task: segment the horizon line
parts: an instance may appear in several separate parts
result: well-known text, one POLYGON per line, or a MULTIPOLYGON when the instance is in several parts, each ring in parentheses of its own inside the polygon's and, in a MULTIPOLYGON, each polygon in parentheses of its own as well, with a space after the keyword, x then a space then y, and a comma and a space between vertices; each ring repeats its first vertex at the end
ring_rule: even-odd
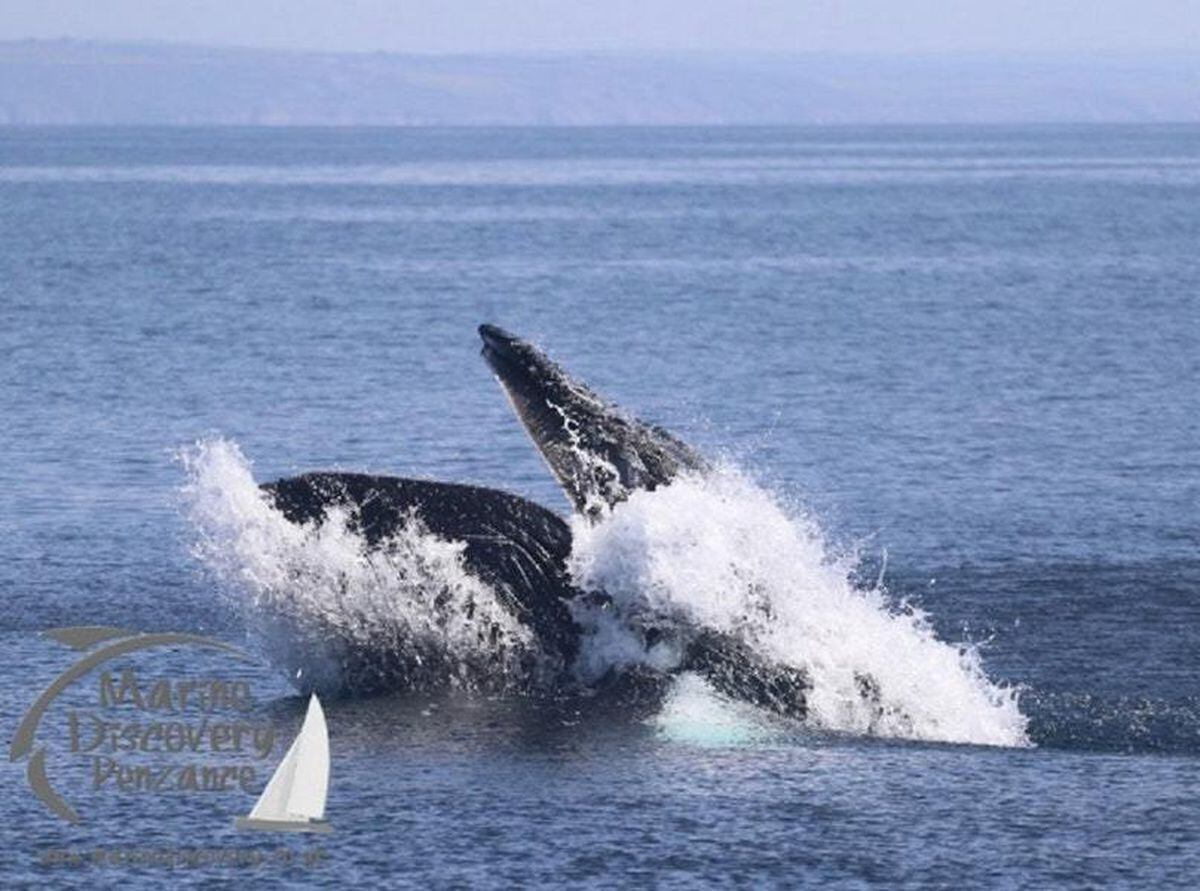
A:
POLYGON ((1033 59, 1068 58, 1087 59, 1158 56, 1200 58, 1200 49, 1182 46, 1176 47, 1133 48, 1106 47, 1066 49, 1022 48, 961 50, 953 49, 878 50, 864 49, 803 49, 623 48, 607 47, 432 50, 360 49, 336 49, 312 47, 292 47, 235 43, 207 43, 158 38, 94 38, 63 35, 55 37, 24 37, 0 38, 0 47, 31 45, 64 45, 156 49, 163 48, 215 50, 292 54, 378 57, 383 56, 427 58, 574 58, 590 56, 615 57, 695 57, 737 59, 754 58, 780 60, 811 58, 838 58, 991 60, 1029 58, 1033 59))

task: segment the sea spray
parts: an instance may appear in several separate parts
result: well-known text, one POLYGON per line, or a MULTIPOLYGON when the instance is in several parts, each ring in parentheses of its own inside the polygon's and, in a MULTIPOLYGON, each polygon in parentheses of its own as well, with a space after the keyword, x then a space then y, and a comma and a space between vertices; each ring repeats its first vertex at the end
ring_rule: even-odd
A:
POLYGON ((198 534, 192 551, 215 574, 267 654, 302 690, 357 691, 403 686, 408 689, 448 685, 493 691, 520 684, 537 672, 538 648, 530 632, 504 609, 491 588, 465 570, 461 556, 465 545, 432 535, 415 515, 393 536, 372 549, 358 532, 348 509, 330 508, 321 521, 298 525, 286 519, 252 477, 249 463, 233 441, 216 438, 200 441, 180 454, 189 479, 183 490, 187 512, 198 534))
MULTIPOLYGON (((613 608, 581 613, 587 623, 579 674, 590 679, 634 662, 668 672, 678 665, 681 650, 669 636, 647 650, 637 622, 643 616, 669 617, 683 627, 710 628, 734 635, 767 658, 805 669, 813 681, 807 709, 812 726, 840 732, 995 745, 1028 744, 1015 692, 988 680, 974 648, 938 641, 920 610, 896 608, 881 585, 855 586, 856 559, 831 548, 813 518, 784 509, 778 500, 734 469, 725 466, 701 477, 684 477, 653 492, 637 491, 596 525, 576 518, 570 570, 582 588, 607 594, 613 608)), ((183 451, 186 505, 198 534, 193 551, 217 576, 266 652, 302 689, 343 690, 453 686, 489 691, 522 688, 539 681, 538 647, 529 630, 507 612, 490 587, 463 567, 463 545, 432 535, 414 515, 391 539, 369 548, 347 509, 329 509, 320 523, 289 522, 254 481, 247 461, 233 441, 209 438, 183 451)))
MULTIPOLYGON (((576 518, 570 569, 580 586, 605 591, 613 599, 612 613, 626 617, 653 615, 675 620, 682 626, 705 626, 736 635, 769 658, 805 669, 813 681, 808 701, 809 722, 816 727, 839 732, 953 742, 1015 746, 1029 744, 1015 690, 991 682, 984 673, 976 649, 939 641, 920 610, 896 608, 880 584, 864 589, 853 582, 856 557, 835 552, 813 518, 785 510, 778 500, 734 468, 722 467, 702 476, 685 476, 658 490, 635 492, 598 523, 576 518)), ((585 639, 583 662, 595 665, 639 658, 629 636, 615 632, 609 615, 585 639)))
POLYGON ((748 704, 731 700, 718 694, 697 675, 685 672, 677 676, 660 710, 649 722, 658 732, 671 741, 707 747, 727 747, 769 742, 779 736, 778 728, 773 726, 768 715, 748 704))

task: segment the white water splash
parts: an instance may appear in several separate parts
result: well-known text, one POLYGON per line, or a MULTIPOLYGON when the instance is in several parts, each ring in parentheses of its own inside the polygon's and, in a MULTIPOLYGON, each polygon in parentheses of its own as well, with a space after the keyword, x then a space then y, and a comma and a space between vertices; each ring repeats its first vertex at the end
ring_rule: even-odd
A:
MULTIPOLYGON (((808 701, 811 725, 840 732, 980 744, 1028 745, 1015 691, 988 681, 975 650, 938 641, 920 611, 896 609, 881 588, 861 589, 852 582, 855 558, 835 555, 812 519, 788 514, 768 493, 728 467, 699 478, 686 477, 654 492, 636 491, 595 526, 577 518, 571 570, 582 587, 607 592, 617 608, 593 617, 580 662, 581 674, 596 677, 614 665, 642 662, 667 671, 680 657, 668 639, 647 652, 627 622, 641 615, 664 615, 736 635, 766 657, 806 669, 814 683, 808 701), (873 679, 879 698, 863 697, 862 677, 873 679)), ((234 443, 215 438, 198 443, 181 455, 189 480, 183 491, 198 537, 193 551, 223 580, 270 656, 304 689, 340 689, 389 684, 449 684, 478 689, 502 689, 529 675, 533 636, 504 609, 491 588, 467 572, 462 561, 463 545, 434 536, 415 518, 381 546, 369 548, 346 510, 330 510, 321 523, 298 524, 288 521, 253 480, 248 462, 234 443)), ((683 680, 661 714, 668 727, 708 723, 755 735, 754 723, 742 711, 723 709, 721 719, 696 718, 696 702, 709 702, 683 680)))
POLYGON ((189 480, 183 490, 188 514, 199 535, 192 551, 221 579, 269 655, 303 689, 334 691, 387 685, 401 678, 409 688, 425 683, 496 689, 519 679, 537 653, 532 634, 506 611, 491 588, 465 570, 462 558, 464 543, 447 541, 430 533, 415 517, 388 540, 371 549, 353 527, 353 517, 346 509, 330 509, 322 522, 299 524, 288 521, 253 480, 249 463, 234 442, 210 438, 180 453, 189 480))
POLYGON ((660 734, 671 741, 706 747, 721 747, 740 746, 768 741, 777 735, 762 712, 744 703, 731 701, 717 693, 697 675, 684 672, 675 679, 670 692, 661 709, 650 722, 660 734))
MULTIPOLYGON (((1015 691, 991 682, 983 672, 977 651, 938 640, 920 611, 895 609, 882 588, 862 589, 851 580, 857 559, 835 554, 812 519, 788 514, 771 495, 735 470, 724 467, 702 477, 685 477, 653 492, 636 491, 595 526, 577 517, 570 570, 583 587, 606 590, 623 616, 664 615, 737 635, 765 656, 806 669, 813 683, 808 702, 810 724, 827 730, 926 740, 1010 746, 1029 745, 1015 691), (871 678, 879 698, 863 696, 863 678, 871 678)), ((636 648, 607 621, 597 626, 585 645, 584 665, 630 661, 636 648)))

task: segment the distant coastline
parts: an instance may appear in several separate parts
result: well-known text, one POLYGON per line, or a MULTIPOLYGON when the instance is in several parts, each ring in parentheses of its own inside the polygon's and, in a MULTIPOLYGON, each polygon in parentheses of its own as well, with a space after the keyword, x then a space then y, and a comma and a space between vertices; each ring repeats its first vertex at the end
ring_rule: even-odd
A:
POLYGON ((0 124, 17 125, 615 125, 698 125, 988 123, 1200 123, 1200 52, 1162 54, 1049 54, 905 56, 809 54, 608 53, 496 55, 404 55, 380 53, 336 53, 142 43, 25 40, 0 43, 0 124))

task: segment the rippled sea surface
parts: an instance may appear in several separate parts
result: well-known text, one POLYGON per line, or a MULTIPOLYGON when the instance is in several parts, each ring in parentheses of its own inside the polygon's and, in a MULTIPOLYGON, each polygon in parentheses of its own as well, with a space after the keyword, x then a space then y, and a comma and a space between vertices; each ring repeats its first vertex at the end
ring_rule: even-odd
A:
MULTIPOLYGON (((248 837, 231 826, 254 793, 165 794, 100 788, 65 734, 71 708, 94 707, 94 672, 53 707, 43 726, 53 779, 86 819, 76 826, 57 820, 28 789, 22 758, 4 769, 1 869, 6 886, 230 881, 342 887, 623 883, 860 886, 1195 886, 1200 854, 1200 129, 1056 128, 446 130, 0 129, 0 598, 0 709, 9 742, 32 700, 79 655, 38 633, 64 624, 194 632, 247 646, 241 617, 192 553, 196 533, 181 506, 179 449, 218 436, 238 444, 259 481, 317 468, 377 471, 507 488, 568 514, 568 507, 478 356, 477 324, 493 321, 535 340, 601 392, 736 466, 823 529, 834 551, 858 550, 861 575, 925 610, 939 638, 976 647, 988 679, 1017 689, 1031 746, 1015 748, 882 739, 752 718, 684 682, 667 703, 402 695, 326 702, 333 759, 328 836, 248 837), (263 862, 215 865, 91 863, 94 851, 175 850, 259 851, 263 862), (86 854, 83 863, 48 864, 61 850, 86 854)), ((254 683, 253 717, 290 739, 305 705, 278 672, 259 662, 237 670, 254 683)), ((175 652, 136 663, 148 678, 187 668, 175 652)))

